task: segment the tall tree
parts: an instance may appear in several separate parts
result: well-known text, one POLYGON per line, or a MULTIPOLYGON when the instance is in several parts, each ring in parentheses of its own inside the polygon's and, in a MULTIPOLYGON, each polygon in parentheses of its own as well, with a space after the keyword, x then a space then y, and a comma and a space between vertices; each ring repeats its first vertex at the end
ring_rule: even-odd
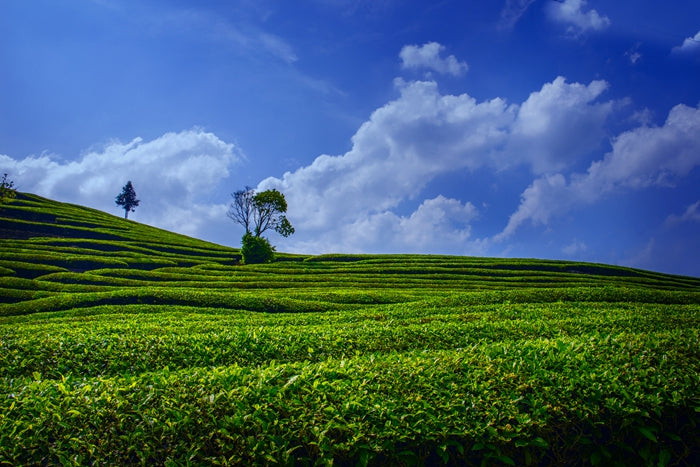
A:
POLYGON ((237 223, 241 224, 245 229, 246 234, 250 234, 250 226, 253 221, 253 212, 254 210, 253 199, 255 195, 255 191, 247 185, 244 190, 239 190, 232 194, 231 195, 234 200, 230 205, 227 216, 237 223))
POLYGON ((136 193, 134 189, 131 181, 128 181, 126 185, 123 188, 121 193, 116 197, 115 201, 117 205, 122 207, 125 211, 125 219, 128 219, 128 215, 129 211, 134 212, 136 207, 138 207, 140 201, 136 197, 136 193))
POLYGON ((227 216, 244 227, 246 234, 261 237, 264 232, 270 229, 285 237, 294 233, 294 229, 286 217, 287 205, 284 195, 276 189, 268 190, 257 193, 251 187, 247 187, 243 190, 239 190, 232 194, 234 200, 230 205, 227 216))
POLYGON ((242 239, 241 254, 243 258, 243 262, 248 264, 269 262, 274 259, 274 249, 266 238, 262 237, 263 232, 271 229, 285 237, 294 233, 294 229, 284 214, 287 210, 287 205, 284 195, 276 189, 268 190, 257 193, 251 187, 247 187, 243 190, 239 190, 232 194, 233 199, 226 216, 245 227, 245 233, 242 239))

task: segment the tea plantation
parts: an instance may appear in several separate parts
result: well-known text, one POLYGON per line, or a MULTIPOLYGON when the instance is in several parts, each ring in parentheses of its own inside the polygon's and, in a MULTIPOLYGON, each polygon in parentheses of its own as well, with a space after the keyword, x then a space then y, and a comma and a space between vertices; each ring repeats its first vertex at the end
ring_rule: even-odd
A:
POLYGON ((698 465, 700 459, 700 279, 599 264, 536 260, 412 255, 278 255, 276 263, 242 266, 237 250, 167 232, 86 208, 20 193, 15 200, 0 206, 0 465, 254 465, 698 465))

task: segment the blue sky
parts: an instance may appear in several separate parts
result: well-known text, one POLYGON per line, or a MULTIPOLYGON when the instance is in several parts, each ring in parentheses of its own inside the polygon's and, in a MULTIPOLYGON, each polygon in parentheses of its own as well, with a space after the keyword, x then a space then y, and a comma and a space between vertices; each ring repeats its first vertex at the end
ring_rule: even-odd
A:
POLYGON ((276 188, 285 193, 296 234, 287 239, 269 238, 282 251, 309 253, 336 252, 426 253, 567 259, 601 262, 700 276, 700 3, 695 0, 659 1, 511 0, 492 1, 306 0, 295 1, 3 0, 0 4, 0 172, 7 172, 20 190, 121 214, 113 199, 130 179, 142 203, 130 219, 237 247, 243 230, 224 215, 232 192, 243 187, 276 188))

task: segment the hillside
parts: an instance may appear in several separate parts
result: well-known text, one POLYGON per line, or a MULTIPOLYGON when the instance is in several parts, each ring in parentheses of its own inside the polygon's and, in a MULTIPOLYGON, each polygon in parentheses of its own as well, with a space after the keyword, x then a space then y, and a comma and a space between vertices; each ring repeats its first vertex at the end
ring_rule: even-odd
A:
MULTIPOLYGON (((434 255, 334 255, 308 256, 279 254, 277 264, 239 267, 240 256, 237 250, 155 228, 96 210, 20 193, 14 201, 0 207, 0 274, 10 281, 5 283, 11 291, 0 298, 3 302, 23 302, 35 296, 109 291, 122 302, 132 295, 138 300, 160 301, 150 291, 156 288, 209 290, 213 292, 259 288, 274 290, 316 293, 319 289, 352 288, 367 294, 374 290, 385 291, 392 288, 394 295, 406 294, 411 299, 420 288, 438 289, 442 292, 486 290, 508 292, 518 288, 631 287, 652 290, 677 290, 700 291, 700 279, 600 264, 559 261, 438 256, 434 255)), ((196 296, 190 301, 181 296, 178 302, 195 306, 204 305, 196 296)), ((55 311, 53 306, 42 307, 36 304, 31 309, 55 311)), ((26 304, 5 309, 20 312, 26 304)), ((160 296, 165 304, 169 303, 166 297, 160 296)))
POLYGON ((0 210, 0 464, 123 463, 306 464, 511 464, 534 465, 591 464, 691 465, 700 458, 700 279, 600 264, 528 259, 506 259, 424 255, 280 255, 277 263, 240 266, 238 250, 171 233, 97 211, 21 193, 0 210))
MULTIPOLYGON (((0 206, 0 238, 5 239, 6 253, 15 247, 31 250, 38 255, 50 250, 56 254, 52 264, 60 263, 60 258, 84 255, 92 257, 96 262, 95 266, 99 267, 101 262, 107 262, 111 259, 118 265, 153 269, 160 264, 189 265, 193 264, 189 258, 205 257, 227 264, 235 261, 236 250, 214 244, 131 221, 96 210, 80 206, 53 201, 34 195, 19 193, 16 199, 9 203, 0 206)), ((62 263, 69 271, 76 268, 69 263, 62 263)), ((84 263, 82 270, 95 269, 84 263)), ((22 262, 21 258, 8 257, 3 259, 16 259, 22 262)), ((37 260, 28 262, 36 264, 37 260)))

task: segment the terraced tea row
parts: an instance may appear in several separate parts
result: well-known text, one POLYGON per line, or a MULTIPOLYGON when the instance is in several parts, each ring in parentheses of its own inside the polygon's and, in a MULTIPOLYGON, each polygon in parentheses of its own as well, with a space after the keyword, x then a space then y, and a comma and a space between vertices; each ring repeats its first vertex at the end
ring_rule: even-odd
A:
POLYGON ((30 195, 22 195, 1 210, 3 230, 10 237, 21 237, 25 231, 20 228, 23 222, 39 222, 61 227, 67 222, 80 222, 87 230, 71 232, 71 238, 37 237, 29 239, 1 239, 0 276, 3 286, 13 291, 3 296, 4 301, 16 301, 43 291, 52 292, 59 283, 63 292, 89 292, 151 287, 221 289, 237 290, 256 288, 285 288, 332 289, 336 288, 468 290, 545 287, 595 287, 604 286, 662 289, 698 289, 700 280, 604 265, 554 261, 409 255, 324 255, 318 256, 280 255, 281 262, 269 265, 238 267, 239 251, 170 233, 80 207, 54 202, 30 195), (89 237, 94 232, 110 233, 110 240, 89 237), (6 281, 7 277, 32 279, 28 282, 6 281), (23 295, 20 290, 32 290, 23 295))
POLYGON ((73 377, 47 379, 40 373, 4 383, 8 396, 0 400, 0 445, 5 463, 52 463, 61 462, 118 464, 135 463, 294 464, 298 463, 423 464, 427 463, 553 465, 624 461, 655 465, 679 459, 692 462, 697 451, 697 387, 699 335, 687 331, 656 335, 641 334, 620 339, 607 336, 527 340, 487 342, 449 351, 435 350, 359 354, 354 357, 269 363, 256 366, 191 367, 176 371, 161 367, 153 371, 95 378, 73 377))
POLYGON ((126 372, 139 373, 166 366, 172 369, 194 366, 259 365, 273 361, 318 361, 330 358, 352 358, 359 354, 442 350, 460 352, 465 348, 502 343, 514 346, 518 343, 543 339, 575 338, 582 343, 618 336, 623 342, 632 335, 673 336, 681 341, 695 341, 700 313, 699 305, 632 305, 601 303, 495 304, 491 305, 430 307, 421 301, 408 304, 379 305, 325 313, 261 314, 254 312, 223 312, 218 308, 167 307, 160 305, 103 306, 92 308, 89 315, 79 314, 75 309, 65 313, 2 320, 1 324, 0 377, 12 378, 27 377, 38 371, 44 378, 57 379, 71 375, 85 377, 110 376, 126 372))

